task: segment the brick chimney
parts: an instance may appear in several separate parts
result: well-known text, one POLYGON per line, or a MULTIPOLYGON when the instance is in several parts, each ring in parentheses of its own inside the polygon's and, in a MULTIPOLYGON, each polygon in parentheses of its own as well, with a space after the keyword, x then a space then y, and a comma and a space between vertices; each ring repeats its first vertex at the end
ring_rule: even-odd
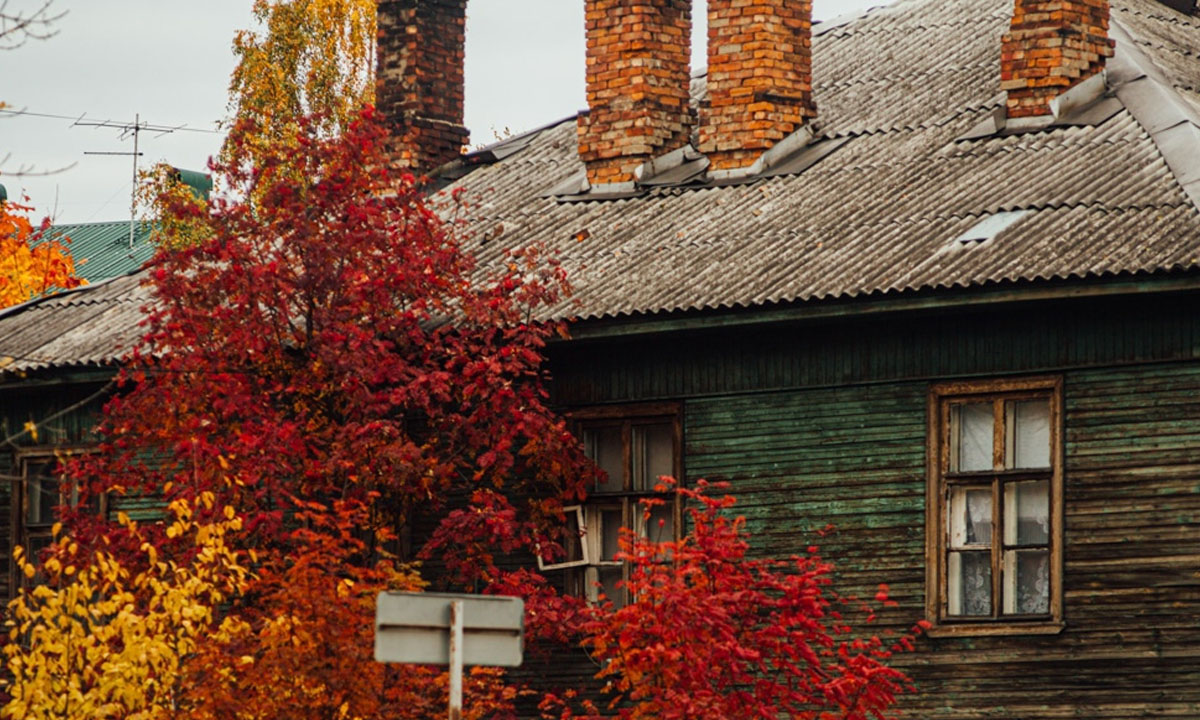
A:
POLYGON ((586 0, 586 27, 587 43, 586 88, 590 112, 578 120, 579 155, 586 165, 588 181, 594 186, 618 186, 635 181, 635 170, 646 161, 686 146, 689 136, 689 57, 691 22, 691 0, 586 0))
POLYGON ((464 60, 466 0, 377 0, 378 34, 377 50, 376 105, 390 131, 388 150, 393 166, 419 173, 428 172, 458 157, 470 134, 463 125, 464 101, 464 60))
POLYGON ((812 0, 708 0, 708 102, 701 110, 700 150, 708 156, 713 171, 739 170, 753 165, 763 153, 802 127, 806 120, 817 115, 812 93, 811 39, 812 35, 812 0))
POLYGON ((1002 37, 1001 86, 1007 93, 1007 114, 1009 118, 1036 117, 1056 114, 1053 102, 1074 87, 1098 76, 1101 84, 1106 59, 1113 54, 1114 41, 1109 38, 1109 3, 1105 0, 1016 0, 1010 30, 1002 37))

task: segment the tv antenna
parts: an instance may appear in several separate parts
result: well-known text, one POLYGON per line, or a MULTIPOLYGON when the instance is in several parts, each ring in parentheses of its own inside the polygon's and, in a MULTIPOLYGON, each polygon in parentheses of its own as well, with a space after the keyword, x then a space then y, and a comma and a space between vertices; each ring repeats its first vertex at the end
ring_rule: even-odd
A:
POLYGON ((139 150, 139 137, 142 132, 157 133, 156 138, 180 130, 187 129, 185 124, 174 126, 157 125, 141 122, 140 114, 136 114, 133 123, 108 120, 100 121, 85 121, 82 116, 74 122, 73 126, 116 129, 120 131, 119 139, 124 140, 129 137, 133 138, 133 152, 115 151, 84 151, 86 155, 132 156, 132 176, 130 208, 129 248, 133 250, 136 219, 136 194, 138 179, 138 159, 142 154, 139 150))

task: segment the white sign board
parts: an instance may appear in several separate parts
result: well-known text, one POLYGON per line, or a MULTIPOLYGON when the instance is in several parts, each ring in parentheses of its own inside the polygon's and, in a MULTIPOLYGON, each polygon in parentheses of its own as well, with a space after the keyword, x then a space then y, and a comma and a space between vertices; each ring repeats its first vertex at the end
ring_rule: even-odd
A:
POLYGON ((382 592, 377 599, 375 634, 375 660, 382 662, 449 665, 451 660, 452 603, 460 603, 462 641, 461 662, 465 665, 516 667, 522 663, 524 605, 522 599, 516 597, 423 593, 382 592))

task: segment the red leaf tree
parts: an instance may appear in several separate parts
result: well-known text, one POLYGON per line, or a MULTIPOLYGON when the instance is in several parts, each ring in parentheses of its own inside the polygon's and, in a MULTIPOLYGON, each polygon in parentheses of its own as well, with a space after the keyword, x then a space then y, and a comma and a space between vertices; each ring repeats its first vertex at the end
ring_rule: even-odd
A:
MULTIPOLYGON (((579 496, 586 460, 561 421, 545 407, 543 343, 560 328, 530 318, 568 289, 559 266, 526 250, 492 275, 477 269, 452 227, 427 205, 411 180, 390 174, 379 151, 382 134, 369 112, 340 138, 324 139, 304 125, 284 174, 266 168, 216 167, 232 194, 202 209, 184 202, 170 208, 204 240, 195 246, 161 252, 148 276, 157 300, 149 310, 145 342, 121 373, 122 391, 107 407, 100 430, 106 443, 74 470, 86 496, 105 492, 116 506, 131 496, 170 500, 212 494, 214 507, 232 506, 245 522, 240 545, 254 552, 257 579, 232 608, 246 621, 244 637, 226 648, 210 648, 193 659, 194 717, 219 716, 235 707, 239 717, 418 717, 429 674, 400 676, 371 660, 372 600, 380 589, 413 589, 424 584, 412 566, 428 537, 440 538, 435 561, 454 571, 433 574, 480 592, 496 588, 555 603, 537 574, 505 572, 499 559, 531 548, 557 525, 562 499, 579 496)), ((105 520, 88 515, 83 502, 69 519, 82 553, 103 542, 132 564, 139 556, 105 520)), ((490 680, 477 685, 475 713, 499 711, 512 694, 490 680)), ((165 557, 189 551, 162 535, 155 539, 165 557)), ((449 211, 460 198, 444 197, 449 211)))
MULTIPOLYGON (((817 720, 885 718, 898 693, 912 686, 906 675, 886 664, 895 651, 912 649, 912 635, 921 631, 921 625, 892 642, 853 631, 843 614, 846 610, 866 612, 868 621, 875 619, 868 605, 838 595, 831 587, 832 566, 821 559, 813 546, 806 555, 783 560, 752 559, 743 517, 729 517, 734 497, 710 497, 702 480, 695 489, 677 489, 689 501, 690 531, 680 542, 656 542, 625 531, 618 556, 631 565, 627 589, 634 600, 617 610, 609 601, 596 608, 584 625, 585 645, 602 668, 597 677, 606 680, 611 700, 605 714, 590 702, 582 702, 583 712, 573 711, 563 699, 551 697, 543 704, 548 716, 591 719, 614 716, 634 720, 758 718, 772 720, 782 717, 817 720)), ((891 607, 886 586, 880 586, 875 602, 891 607)))
MULTIPOLYGON (((237 539, 256 573, 244 594, 220 609, 241 621, 229 641, 204 646, 184 662, 179 713, 190 718, 420 718, 441 713, 445 683, 440 670, 385 666, 371 661, 373 596, 383 589, 418 589, 431 582, 454 589, 522 595, 528 602, 528 638, 571 642, 580 626, 615 695, 614 712, 626 718, 857 718, 881 717, 906 679, 885 664, 891 650, 879 639, 852 635, 837 613, 840 601, 829 590, 829 567, 813 554, 781 563, 749 559, 741 523, 722 514, 733 501, 681 489, 693 504, 691 533, 683 541, 658 545, 626 535, 632 605, 586 612, 555 594, 544 578, 513 561, 554 543, 564 501, 580 499, 593 469, 561 421, 546 406, 542 349, 557 326, 531 320, 568 290, 559 266, 527 249, 490 275, 477 268, 445 219, 462 198, 444 197, 436 214, 407 179, 391 178, 378 151, 382 134, 368 115, 338 139, 323 139, 304 125, 283 174, 267 168, 217 167, 233 193, 202 208, 183 202, 172 209, 201 242, 159 254, 148 279, 158 299, 148 313, 146 341, 122 372, 122 392, 105 408, 102 449, 71 469, 85 497, 105 492, 115 507, 131 498, 184 499, 197 509, 233 507, 244 527, 237 539)), ((81 556, 102 544, 130 567, 146 560, 83 501, 67 519, 81 556)), ((469 680, 465 718, 512 717, 515 692, 498 673, 479 671, 469 680)), ((166 561, 185 562, 196 549, 147 522, 142 535, 166 561)))

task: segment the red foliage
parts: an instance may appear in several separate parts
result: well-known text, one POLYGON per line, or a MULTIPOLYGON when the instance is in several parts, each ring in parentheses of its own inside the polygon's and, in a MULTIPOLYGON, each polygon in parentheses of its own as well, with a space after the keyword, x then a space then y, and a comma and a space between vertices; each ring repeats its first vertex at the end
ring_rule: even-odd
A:
MULTIPOLYGON (((459 587, 487 590, 490 585, 537 598, 553 613, 554 601, 539 576, 503 573, 496 558, 527 549, 555 525, 562 498, 579 496, 586 460, 561 421, 545 407, 541 350, 557 326, 530 321, 540 306, 556 301, 567 288, 561 268, 531 252, 515 253, 503 273, 486 278, 408 178, 391 178, 379 153, 382 133, 369 114, 338 140, 303 133, 290 163, 308 182, 288 183, 277 173, 218 166, 237 199, 215 199, 205 213, 183 203, 172 210, 207 229, 199 246, 160 253, 148 279, 159 301, 149 310, 145 342, 122 372, 123 392, 104 410, 102 450, 74 469, 88 493, 176 498, 213 494, 216 508, 232 505, 244 520, 243 548, 255 552, 258 580, 233 608, 248 624, 240 645, 204 653, 194 661, 199 716, 252 702, 255 717, 394 716, 402 681, 385 682, 385 670, 370 659, 374 593, 410 584, 419 541, 431 535, 459 587)), ((111 544, 120 558, 135 560, 105 521, 78 512, 69 518, 78 537, 111 544)), ((494 712, 511 694, 484 674, 473 713, 494 712)), ((160 536, 163 556, 188 551, 160 536)))
MULTIPOLYGON (((604 664, 619 716, 630 718, 881 717, 906 678, 884 664, 892 650, 879 638, 857 638, 838 617, 827 565, 814 554, 781 563, 749 559, 741 522, 723 516, 732 501, 681 489, 694 504, 692 533, 684 541, 658 545, 626 535, 634 604, 590 610, 557 595, 537 572, 507 568, 502 558, 550 546, 563 501, 581 497, 590 466, 560 420, 546 408, 541 362, 544 343, 559 327, 529 320, 567 289, 560 267, 531 253, 515 254, 503 274, 485 279, 447 227, 424 202, 409 179, 389 178, 378 151, 381 133, 368 116, 336 141, 303 134, 289 163, 306 182, 287 182, 283 173, 219 167, 239 199, 216 199, 203 214, 191 203, 174 207, 208 239, 195 247, 160 254, 150 276, 158 301, 148 314, 146 342, 122 373, 124 392, 107 406, 101 429, 106 444, 72 469, 88 493, 207 499, 213 509, 231 505, 246 523, 240 539, 257 575, 246 594, 223 609, 244 622, 233 642, 202 648, 186 667, 187 714, 196 718, 423 717, 438 714, 445 701, 442 670, 381 665, 371 660, 372 604, 377 591, 421 587, 413 560, 436 561, 439 581, 461 589, 525 596, 529 639, 569 642, 582 621, 590 651, 604 664)), ((508 717, 515 693, 497 672, 478 671, 468 684, 466 717, 508 717)), ((133 565, 138 557, 105 522, 78 510, 70 519, 82 553, 99 542, 133 565)), ((171 538, 157 537, 160 557, 179 560, 191 550, 171 538)))
MULTIPOLYGON (((596 609, 584 626, 585 646, 603 667, 597 677, 605 679, 612 698, 609 715, 638 720, 757 718, 773 720, 780 717, 855 720, 885 717, 898 692, 911 686, 905 674, 885 664, 896 650, 910 649, 911 634, 889 643, 877 636, 857 635, 843 618, 842 609, 855 601, 838 596, 831 588, 831 565, 822 561, 815 551, 785 561, 750 559, 743 518, 732 519, 725 513, 734 503, 733 497, 709 498, 703 480, 696 489, 678 489, 690 502, 691 532, 681 541, 659 543, 625 532, 620 555, 632 566, 627 586, 635 601, 618 609, 608 602, 596 609)), ((602 713, 587 702, 581 715, 552 697, 543 706, 561 718, 600 718, 602 713)), ((885 586, 880 586, 876 601, 892 607, 885 586)))

